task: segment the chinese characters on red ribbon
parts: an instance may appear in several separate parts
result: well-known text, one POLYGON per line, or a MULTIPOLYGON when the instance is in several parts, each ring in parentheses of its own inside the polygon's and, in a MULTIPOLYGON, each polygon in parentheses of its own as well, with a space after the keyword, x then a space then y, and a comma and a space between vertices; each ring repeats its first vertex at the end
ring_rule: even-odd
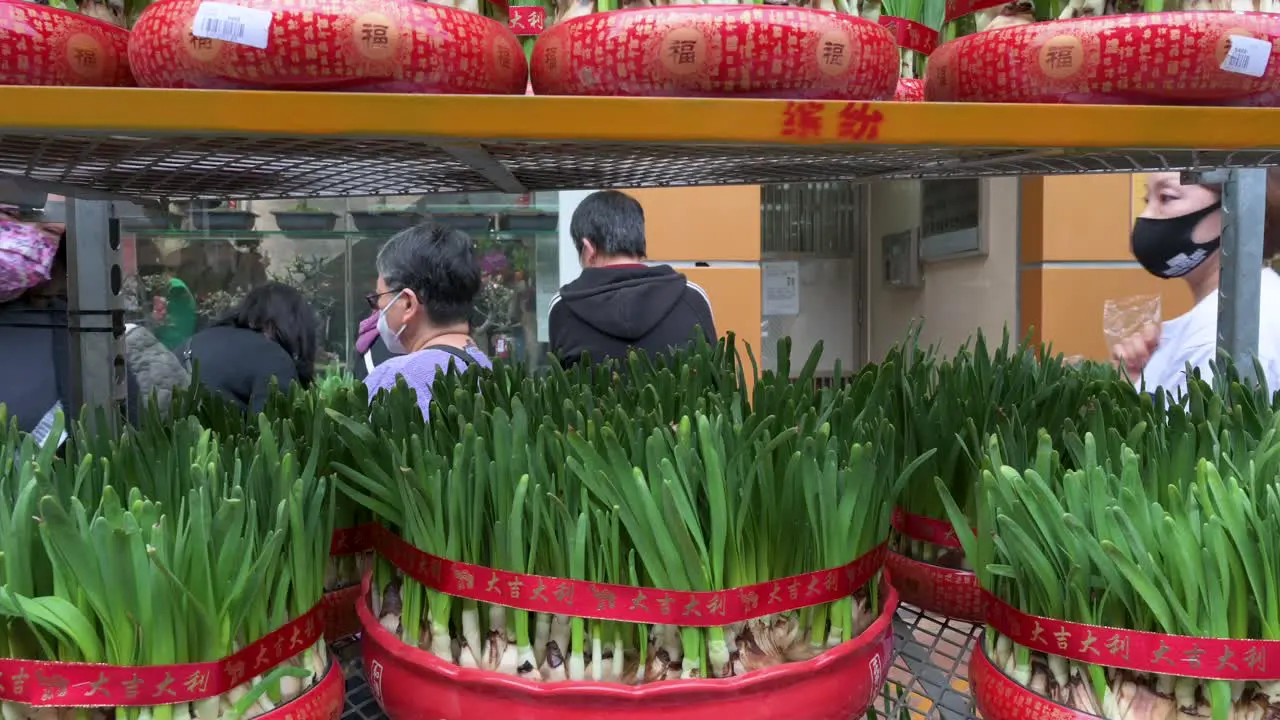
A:
POLYGON ((1019 645, 1081 662, 1099 664, 1141 672, 1161 673, 1206 679, 1241 681, 1275 681, 1276 671, 1268 668, 1273 657, 1280 657, 1280 641, 1238 640, 1181 636, 1094 626, 1028 615, 987 594, 987 623, 1019 645))
POLYGON ((543 32, 546 22, 546 11, 544 7, 540 6, 512 6, 509 10, 509 26, 511 31, 518 36, 536 36, 543 32))
POLYGON ((895 42, 899 47, 925 55, 929 55, 938 46, 939 36, 938 32, 922 24, 904 18, 882 15, 879 19, 879 23, 894 35, 895 42))
POLYGON ((845 566, 729 590, 705 592, 686 592, 597 583, 519 574, 457 562, 424 553, 379 526, 375 533, 376 550, 400 569, 429 588, 455 596, 536 612, 549 612, 586 618, 703 627, 718 626, 845 598, 874 578, 882 567, 886 551, 883 545, 845 566))
POLYGON ((124 667, 85 663, 70 663, 8 659, 0 659, 0 700, 37 706, 60 707, 144 706, 190 702, 227 693, 252 677, 277 666, 313 646, 321 637, 327 608, 322 601, 308 612, 226 658, 217 661, 160 666, 124 667))

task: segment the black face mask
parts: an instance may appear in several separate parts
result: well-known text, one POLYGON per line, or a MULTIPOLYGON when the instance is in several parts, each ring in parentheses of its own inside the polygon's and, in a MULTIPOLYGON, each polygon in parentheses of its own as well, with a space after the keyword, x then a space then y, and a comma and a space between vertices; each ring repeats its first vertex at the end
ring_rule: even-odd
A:
POLYGON ((1200 221, 1221 207, 1221 203, 1217 202, 1201 210, 1177 217, 1162 219, 1138 218, 1133 228, 1131 239, 1131 248, 1135 257, 1148 272, 1158 277, 1167 279, 1181 277, 1200 266, 1220 247, 1221 237, 1202 243, 1196 243, 1193 239, 1193 231, 1200 221))

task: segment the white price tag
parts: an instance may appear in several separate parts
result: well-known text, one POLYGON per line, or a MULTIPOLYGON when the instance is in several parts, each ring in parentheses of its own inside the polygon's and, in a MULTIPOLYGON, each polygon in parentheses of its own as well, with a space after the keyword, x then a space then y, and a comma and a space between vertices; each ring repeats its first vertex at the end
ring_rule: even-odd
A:
POLYGON ((1258 78, 1264 75, 1268 66, 1272 50, 1272 45, 1270 41, 1244 36, 1233 35, 1229 37, 1228 49, 1220 68, 1230 72, 1258 78))
POLYGON ((272 15, 270 11, 240 6, 222 2, 206 1, 200 3, 193 22, 192 35, 201 38, 214 39, 263 49, 267 49, 272 15))
MULTIPOLYGON (((60 402, 57 403, 47 411, 40 422, 31 434, 37 445, 43 447, 46 442, 50 438, 56 418, 57 413, 62 412, 62 407, 60 402)), ((64 429, 56 443, 55 447, 61 447, 67 438, 67 434, 64 429)))

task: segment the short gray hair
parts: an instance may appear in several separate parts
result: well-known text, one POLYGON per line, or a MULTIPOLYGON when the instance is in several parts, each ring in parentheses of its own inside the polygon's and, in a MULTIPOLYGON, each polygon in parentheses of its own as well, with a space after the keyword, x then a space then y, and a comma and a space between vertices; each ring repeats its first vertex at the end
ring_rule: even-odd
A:
POLYGON ((470 320, 481 284, 481 271, 471 238, 466 233, 429 223, 423 223, 393 235, 379 250, 376 262, 377 271, 390 291, 411 290, 423 304, 432 324, 447 325, 470 320))

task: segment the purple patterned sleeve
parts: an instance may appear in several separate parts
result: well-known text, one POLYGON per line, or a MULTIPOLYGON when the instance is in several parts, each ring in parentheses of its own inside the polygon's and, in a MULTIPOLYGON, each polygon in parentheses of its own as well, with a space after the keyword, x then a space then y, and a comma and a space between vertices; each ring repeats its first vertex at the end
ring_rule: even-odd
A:
MULTIPOLYGON (((438 372, 451 363, 461 371, 461 361, 449 353, 441 350, 423 350, 411 354, 393 357, 374 368, 365 381, 371 401, 381 390, 389 390, 395 387, 400 377, 416 392, 418 404, 425 418, 429 417, 429 408, 431 400, 431 388, 438 372)), ((491 368, 492 362, 475 346, 468 346, 465 351, 482 367, 491 368)))

